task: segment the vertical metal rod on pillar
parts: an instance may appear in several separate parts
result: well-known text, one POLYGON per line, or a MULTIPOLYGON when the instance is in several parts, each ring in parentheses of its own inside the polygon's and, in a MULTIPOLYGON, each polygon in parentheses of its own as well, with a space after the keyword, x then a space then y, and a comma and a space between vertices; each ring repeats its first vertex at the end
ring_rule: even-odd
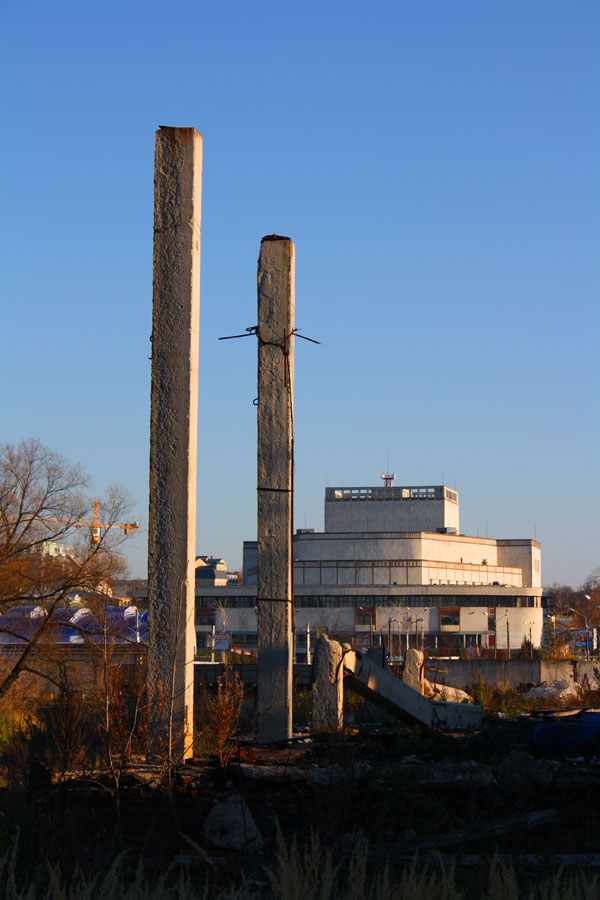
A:
POLYGON ((292 560, 293 530, 293 399, 294 375, 295 247, 289 238, 272 235, 262 239, 258 265, 258 411, 257 512, 258 573, 257 582, 258 652, 258 738, 262 743, 290 739, 292 732, 292 631, 293 609, 292 560))
POLYGON ((192 753, 195 626, 195 554, 200 272, 200 249, 202 137, 195 129, 161 127, 156 135, 154 207, 154 243, 149 518, 148 543, 148 591, 149 613, 148 687, 151 715, 152 755, 173 762, 182 761, 192 753))

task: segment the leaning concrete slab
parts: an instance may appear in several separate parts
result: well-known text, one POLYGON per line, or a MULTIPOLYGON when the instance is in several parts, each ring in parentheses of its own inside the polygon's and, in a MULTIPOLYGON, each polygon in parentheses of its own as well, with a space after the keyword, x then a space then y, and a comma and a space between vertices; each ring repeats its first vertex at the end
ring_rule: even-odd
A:
POLYGON ((344 668, 349 684, 354 690, 401 718, 417 721, 429 727, 445 730, 477 730, 481 725, 483 711, 482 707, 466 703, 456 703, 430 700, 390 673, 354 651, 344 653, 344 668))
POLYGON ((294 285, 295 249, 290 238, 274 235, 262 238, 258 268, 258 413, 257 518, 258 559, 257 563, 258 655, 258 738, 263 743, 290 739, 292 732, 292 626, 293 606, 292 571, 293 485, 292 481, 293 459, 294 313, 295 303, 294 285))
POLYGON ((161 127, 156 136, 155 173, 151 416, 150 429, 150 486, 148 563, 149 634, 148 683, 154 756, 178 762, 191 755, 193 712, 193 668, 195 637, 194 621, 198 374, 202 136, 192 128, 161 127))

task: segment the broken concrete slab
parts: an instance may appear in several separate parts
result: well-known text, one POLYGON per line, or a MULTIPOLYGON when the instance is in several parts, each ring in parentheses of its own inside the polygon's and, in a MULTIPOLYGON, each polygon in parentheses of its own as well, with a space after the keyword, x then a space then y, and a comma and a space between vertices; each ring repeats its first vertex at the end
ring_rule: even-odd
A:
POLYGON ((422 787, 495 787, 496 783, 492 767, 472 760, 455 763, 449 760, 445 760, 438 763, 434 763, 417 774, 416 783, 422 787))
POLYGON ((509 817, 487 825, 481 823, 472 825, 449 832, 432 835, 418 840, 401 848, 405 850, 436 849, 440 847, 447 847, 483 839, 488 836, 496 836, 543 827, 557 823, 559 819, 556 809, 545 809, 509 817))
MULTIPOLYGON (((354 651, 348 651, 344 656, 344 670, 350 686, 356 691, 399 717, 420 722, 431 728, 438 728, 442 730, 475 730, 480 728, 483 711, 482 707, 465 703, 452 703, 427 699, 418 691, 413 689, 406 683, 354 651)), ((415 667, 419 664, 416 657, 415 667)))
POLYGON ((495 768, 496 779, 502 788, 516 792, 547 789, 553 786, 562 765, 557 760, 536 759, 521 750, 512 750, 510 754, 495 768))
POLYGON ((548 683, 546 682, 534 686, 525 692, 524 696, 528 698, 538 698, 552 700, 563 700, 575 697, 579 695, 581 689, 574 681, 561 680, 548 683))
POLYGON ((239 771, 244 778, 257 781, 302 782, 326 786, 340 783, 350 779, 354 781, 367 778, 373 769, 372 764, 365 762, 360 762, 349 768, 338 766, 334 766, 305 768, 297 766, 273 765, 260 766, 249 763, 242 763, 232 767, 239 771))
POLYGON ((594 793, 600 791, 600 765, 592 763, 577 763, 573 764, 560 766, 554 784, 557 791, 568 793, 582 792, 588 793, 593 791, 594 793))
POLYGON ((263 848, 263 840, 253 817, 243 797, 239 794, 235 794, 215 805, 210 811, 204 823, 203 830, 204 837, 217 847, 239 850, 248 849, 260 852, 263 848))
POLYGON ((434 685, 425 678, 423 691, 425 696, 431 699, 457 703, 473 703, 473 697, 461 689, 442 685, 434 685))

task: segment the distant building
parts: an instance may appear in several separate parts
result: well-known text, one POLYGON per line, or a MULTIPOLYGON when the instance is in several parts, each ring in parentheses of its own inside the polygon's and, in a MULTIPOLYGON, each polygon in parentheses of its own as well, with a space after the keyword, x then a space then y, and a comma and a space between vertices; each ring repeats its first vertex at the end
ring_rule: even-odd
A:
MULTIPOLYGON (((543 623, 540 544, 530 539, 492 539, 460 535, 458 493, 443 485, 397 487, 390 483, 380 487, 326 487, 324 532, 300 528, 294 537, 294 597, 297 659, 305 658, 307 628, 313 636, 324 630, 360 648, 369 643, 391 645, 392 655, 402 655, 407 646, 422 646, 433 655, 486 654, 518 649, 524 640, 540 646, 543 623)), ((243 585, 209 589, 197 583, 196 616, 198 647, 202 648, 211 629, 231 632, 234 646, 256 647, 256 541, 243 542, 243 585)))
POLYGON ((224 559, 205 556, 197 556, 195 562, 195 575, 196 585, 200 582, 203 584, 208 584, 221 587, 227 585, 229 580, 227 573, 227 567, 224 559))

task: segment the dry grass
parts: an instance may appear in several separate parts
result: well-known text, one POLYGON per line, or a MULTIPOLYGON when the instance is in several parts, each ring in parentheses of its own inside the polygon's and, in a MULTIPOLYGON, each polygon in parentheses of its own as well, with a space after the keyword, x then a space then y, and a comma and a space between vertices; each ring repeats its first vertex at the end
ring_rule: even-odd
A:
POLYGON ((502 714, 509 718, 529 714, 535 710, 576 706, 598 707, 600 700, 600 691, 586 691, 580 688, 567 698, 557 698, 525 697, 524 692, 505 683, 491 685, 481 679, 467 688, 475 703, 482 706, 487 714, 502 714))
POLYGON ((226 766, 235 751, 235 745, 230 739, 237 730, 243 701, 243 684, 237 672, 226 669, 224 674, 219 680, 217 694, 205 694, 200 701, 196 703, 195 716, 195 756, 216 755, 221 766, 226 766))
POLYGON ((0 895, 10 900, 152 900, 282 900, 438 900, 595 900, 600 894, 600 877, 587 871, 569 872, 561 870, 549 875, 527 878, 519 875, 512 866, 494 862, 480 875, 478 887, 463 887, 453 867, 424 867, 417 863, 392 871, 386 866, 376 871, 371 870, 365 845, 360 846, 343 862, 321 846, 316 835, 302 847, 295 839, 288 843, 280 833, 275 866, 266 870, 264 884, 239 884, 216 888, 202 878, 192 877, 184 870, 173 870, 152 879, 146 877, 141 863, 134 873, 127 872, 123 858, 119 858, 100 875, 92 877, 77 871, 65 877, 56 863, 36 867, 21 878, 16 874, 15 849, 0 857, 0 895))

